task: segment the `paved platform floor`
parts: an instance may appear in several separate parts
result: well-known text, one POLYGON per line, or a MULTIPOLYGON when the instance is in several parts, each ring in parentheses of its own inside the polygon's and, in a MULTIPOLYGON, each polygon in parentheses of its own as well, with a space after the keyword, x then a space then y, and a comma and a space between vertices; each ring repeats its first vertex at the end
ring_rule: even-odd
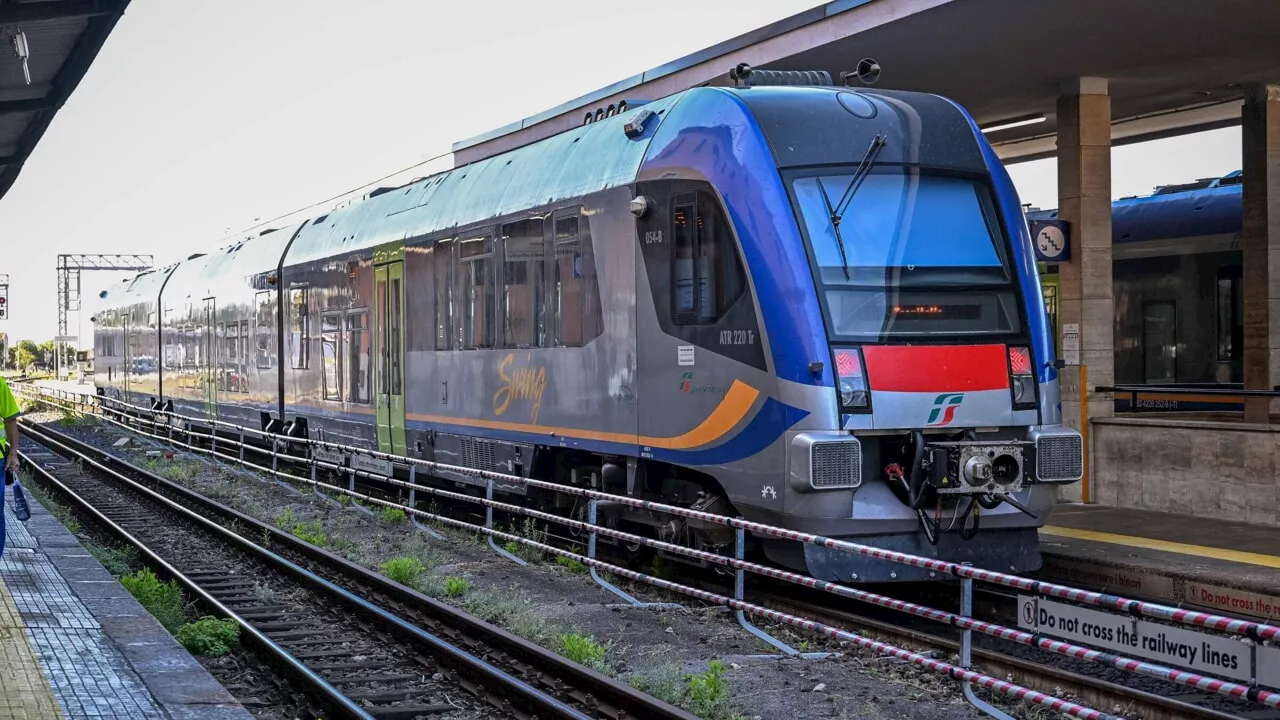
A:
POLYGON ((19 523, 6 502, 5 513, 6 546, 0 561, 0 720, 40 720, 89 718, 215 720, 247 720, 251 717, 213 677, 105 570, 55 518, 33 501, 31 521, 19 523))
POLYGON ((1149 511, 1068 503, 1056 506, 1040 533, 1041 549, 1045 559, 1044 575, 1053 579, 1105 588, 1108 592, 1181 605, 1192 605, 1226 614, 1280 622, 1280 528, 1149 511))

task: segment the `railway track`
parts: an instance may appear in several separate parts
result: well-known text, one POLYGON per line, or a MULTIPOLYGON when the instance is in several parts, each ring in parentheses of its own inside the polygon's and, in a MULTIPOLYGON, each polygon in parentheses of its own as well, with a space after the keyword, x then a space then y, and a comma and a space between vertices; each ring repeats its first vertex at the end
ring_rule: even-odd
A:
MULTIPOLYGON (((1022 646, 1009 644, 975 632, 973 659, 984 671, 1051 694, 1067 692, 1089 706, 1117 713, 1133 714, 1150 720, 1161 718, 1225 718, 1248 717, 1252 720, 1280 720, 1280 712, 1153 678, 1130 674, 1105 665, 1069 658, 1022 646)), ((954 628, 871 605, 838 601, 836 597, 755 576, 748 585, 748 601, 864 634, 869 633, 899 645, 951 654, 957 650, 959 633, 954 628), (857 612, 846 609, 853 605, 857 612)), ((926 589, 899 587, 892 590, 893 597, 955 612, 959 594, 955 588, 933 585, 926 589)), ((975 602, 982 606, 983 618, 1017 627, 1014 597, 978 586, 975 590, 975 602)), ((723 594, 731 594, 729 578, 703 573, 682 575, 682 583, 723 594)), ((624 566, 628 564, 608 543, 601 543, 600 556, 624 566)), ((549 526, 547 541, 558 546, 581 542, 581 538, 562 537, 549 526)), ((361 491, 381 495, 377 487, 361 487, 361 491)), ((476 512, 470 507, 453 509, 463 514, 476 512)), ((328 554, 308 546, 304 548, 310 553, 328 554)), ((101 450, 85 446, 91 452, 106 456, 101 450)))
POLYGON ((24 455, 37 480, 123 541, 138 548, 154 568, 175 579, 214 613, 235 619, 246 641, 301 687, 317 715, 402 720, 430 717, 483 718, 664 718, 692 720, 694 716, 469 615, 383 577, 75 439, 42 426, 26 423, 24 455))

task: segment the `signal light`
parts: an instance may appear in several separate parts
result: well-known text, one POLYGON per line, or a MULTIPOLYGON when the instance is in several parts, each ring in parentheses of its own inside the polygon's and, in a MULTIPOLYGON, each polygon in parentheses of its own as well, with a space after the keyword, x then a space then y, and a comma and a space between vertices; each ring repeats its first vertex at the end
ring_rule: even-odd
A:
POLYGON ((870 405, 870 399, 863 367, 860 350, 856 348, 838 350, 835 354, 835 363, 837 374, 837 385, 841 407, 846 410, 867 410, 870 405))
POLYGON ((1036 380, 1034 376, 1030 349, 1024 346, 1010 346, 1008 350, 1008 358, 1011 390, 1014 407, 1022 409, 1036 407, 1036 380))

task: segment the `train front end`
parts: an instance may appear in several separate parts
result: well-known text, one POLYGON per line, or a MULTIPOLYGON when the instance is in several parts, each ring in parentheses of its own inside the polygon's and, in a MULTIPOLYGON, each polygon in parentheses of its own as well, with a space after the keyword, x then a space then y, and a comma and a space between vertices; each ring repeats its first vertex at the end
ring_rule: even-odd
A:
MULTIPOLYGON (((938 96, 901 92, 751 88, 740 92, 773 152, 813 278, 814 343, 826 348, 833 373, 816 396, 817 387, 785 391, 814 411, 808 428, 788 432, 786 520, 790 527, 884 548, 1006 571, 1031 571, 1041 566, 1037 533, 1056 499, 1056 486, 1078 482, 1083 466, 1081 435, 1062 424, 1057 362, 1029 234, 1009 176, 970 116, 957 105, 938 96)), ((774 558, 802 564, 819 579, 867 582, 931 579, 932 572, 806 545, 765 543, 774 558)))

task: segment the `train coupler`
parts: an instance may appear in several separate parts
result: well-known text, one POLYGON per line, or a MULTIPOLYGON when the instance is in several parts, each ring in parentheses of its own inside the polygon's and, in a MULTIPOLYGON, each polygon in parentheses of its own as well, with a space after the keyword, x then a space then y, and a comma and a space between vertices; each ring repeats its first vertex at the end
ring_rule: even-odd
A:
POLYGON ((1007 496, 1023 490, 1027 479, 1025 469, 1027 456, 1023 448, 1031 443, 1016 441, 978 442, 968 441, 930 443, 926 445, 922 470, 929 485, 940 495, 970 495, 1007 496))

